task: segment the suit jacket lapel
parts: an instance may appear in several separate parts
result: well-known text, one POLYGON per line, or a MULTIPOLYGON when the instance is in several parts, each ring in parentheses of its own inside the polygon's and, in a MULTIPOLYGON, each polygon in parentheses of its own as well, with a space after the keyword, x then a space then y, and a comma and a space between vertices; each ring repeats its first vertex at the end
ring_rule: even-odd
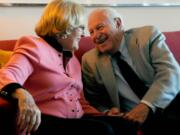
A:
POLYGON ((113 71, 111 63, 109 56, 104 54, 104 55, 102 54, 99 58, 99 63, 97 63, 97 67, 102 77, 102 79, 107 90, 107 91, 109 94, 113 103, 114 103, 118 108, 120 104, 119 103, 118 91, 116 86, 116 82, 113 71))
POLYGON ((139 48, 143 47, 138 43, 138 38, 137 40, 136 36, 132 36, 130 33, 129 35, 125 35, 125 42, 126 42, 129 54, 131 56, 133 64, 136 66, 137 74, 141 79, 145 80, 149 80, 149 78, 153 75, 148 73, 153 73, 153 72, 149 66, 149 64, 145 62, 148 60, 145 58, 144 54, 141 53, 145 53, 140 51, 140 50, 144 50, 139 48))

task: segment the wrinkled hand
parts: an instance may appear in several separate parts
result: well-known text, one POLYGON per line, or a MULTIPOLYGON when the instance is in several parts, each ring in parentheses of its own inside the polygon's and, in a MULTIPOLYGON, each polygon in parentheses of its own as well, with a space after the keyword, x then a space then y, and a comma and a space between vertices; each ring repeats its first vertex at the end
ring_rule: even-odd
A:
POLYGON ((140 103, 140 104, 136 106, 136 107, 129 112, 125 114, 124 114, 123 118, 127 119, 128 120, 138 124, 138 125, 142 125, 145 121, 147 118, 150 111, 150 109, 146 104, 140 103))
POLYGON ((13 95, 14 98, 18 99, 18 106, 19 110, 18 119, 18 126, 20 131, 22 131, 26 130, 27 133, 30 133, 32 131, 36 131, 38 128, 41 122, 41 113, 34 100, 30 93, 27 90, 20 88, 18 89, 17 89, 13 95))

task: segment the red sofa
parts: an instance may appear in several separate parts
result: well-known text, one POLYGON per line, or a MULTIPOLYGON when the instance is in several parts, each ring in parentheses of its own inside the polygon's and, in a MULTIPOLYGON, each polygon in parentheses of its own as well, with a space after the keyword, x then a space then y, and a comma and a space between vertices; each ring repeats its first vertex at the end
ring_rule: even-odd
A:
MULTIPOLYGON (((15 121, 16 115, 16 107, 14 104, 10 103, 5 100, 1 98, 0 99, 0 135, 16 135, 16 127, 13 125, 16 125, 16 119, 15 121)), ((175 57, 178 62, 180 63, 180 31, 175 31, 171 32, 164 32, 164 34, 166 37, 166 41, 168 45, 175 57)), ((81 61, 81 58, 84 53, 95 46, 93 44, 89 37, 83 37, 81 40, 79 50, 75 53, 79 60, 81 61)), ((0 49, 7 50, 12 50, 16 41, 17 40, 0 40, 0 49)))

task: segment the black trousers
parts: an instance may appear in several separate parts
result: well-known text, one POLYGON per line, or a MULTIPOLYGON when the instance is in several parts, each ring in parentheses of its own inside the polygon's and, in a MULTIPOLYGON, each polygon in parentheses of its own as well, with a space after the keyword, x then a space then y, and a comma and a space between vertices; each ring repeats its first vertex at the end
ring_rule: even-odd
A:
POLYGON ((100 116, 92 116, 94 117, 89 116, 85 116, 79 119, 64 119, 51 116, 42 114, 42 119, 41 124, 37 131, 33 133, 30 134, 35 135, 71 135, 75 134, 82 135, 136 135, 137 133, 137 128, 135 128, 133 124, 122 119, 118 117, 100 116))
POLYGON ((155 114, 154 114, 150 116, 149 117, 146 121, 141 128, 143 132, 143 135, 180 135, 180 122, 177 118, 177 120, 169 118, 165 116, 160 112, 155 114))
POLYGON ((138 128, 137 124, 126 120, 120 117, 116 116, 95 116, 97 117, 89 116, 85 116, 84 118, 95 120, 100 121, 104 123, 110 125, 113 130, 115 135, 137 135, 138 129, 138 128))
POLYGON ((148 118, 144 124, 143 124, 142 128, 144 135, 162 135, 160 134, 167 135, 180 135, 180 101, 180 94, 178 94, 174 100, 170 103, 168 107, 163 110, 158 109, 155 114, 151 112, 148 118))

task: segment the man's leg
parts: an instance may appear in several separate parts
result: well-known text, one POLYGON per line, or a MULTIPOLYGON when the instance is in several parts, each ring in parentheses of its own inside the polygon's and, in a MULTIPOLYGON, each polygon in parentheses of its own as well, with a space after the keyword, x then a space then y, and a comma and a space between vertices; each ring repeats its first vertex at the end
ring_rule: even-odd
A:
POLYGON ((137 125, 136 124, 126 120, 120 117, 114 116, 90 116, 92 117, 88 117, 86 118, 92 119, 96 119, 97 121, 101 121, 106 123, 110 125, 111 125, 111 126, 113 129, 115 133, 115 135, 137 135, 138 129, 137 125))

